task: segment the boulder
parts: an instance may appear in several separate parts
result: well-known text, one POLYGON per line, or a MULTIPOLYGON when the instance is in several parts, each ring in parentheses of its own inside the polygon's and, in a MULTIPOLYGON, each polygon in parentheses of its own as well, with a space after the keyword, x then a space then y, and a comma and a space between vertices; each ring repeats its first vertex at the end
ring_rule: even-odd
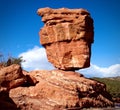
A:
POLYGON ((9 89, 14 88, 20 86, 26 82, 26 78, 25 75, 23 75, 21 66, 16 64, 14 64, 6 67, 2 67, 0 70, 0 90, 2 91, 3 88, 9 91, 9 89))
POLYGON ((37 70, 29 73, 29 75, 36 79, 38 83, 34 86, 26 87, 18 87, 10 90, 10 97, 18 107, 22 110, 65 110, 72 109, 70 110, 75 110, 83 108, 96 107, 102 107, 113 106, 112 98, 106 90, 106 88, 105 84, 98 82, 97 81, 85 78, 83 75, 75 72, 70 71, 54 70, 50 71, 42 70, 37 70))
POLYGON ((21 86, 27 82, 27 80, 23 73, 22 74, 22 69, 20 65, 14 64, 6 67, 2 66, 2 68, 0 70, 0 109, 3 110, 19 110, 19 108, 17 106, 9 96, 9 90, 13 88, 15 88, 21 86))
POLYGON ((88 67, 90 66, 91 48, 91 42, 92 44, 94 40, 93 35, 94 35, 93 26, 93 21, 88 11, 83 9, 72 9, 62 8, 58 9, 44 8, 40 8, 42 9, 38 9, 38 15, 42 16, 42 21, 45 23, 43 28, 41 29, 39 33, 40 37, 40 43, 45 47, 47 55, 48 61, 52 63, 56 68, 64 70, 74 70, 88 67))

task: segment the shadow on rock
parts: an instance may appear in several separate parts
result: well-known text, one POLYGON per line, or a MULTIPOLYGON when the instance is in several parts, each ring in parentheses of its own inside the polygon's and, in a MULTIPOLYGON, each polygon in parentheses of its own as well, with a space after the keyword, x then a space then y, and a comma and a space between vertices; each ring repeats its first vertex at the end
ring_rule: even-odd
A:
POLYGON ((17 108, 17 106, 9 96, 9 93, 5 91, 2 91, 0 94, 0 110, 19 110, 21 109, 17 108))

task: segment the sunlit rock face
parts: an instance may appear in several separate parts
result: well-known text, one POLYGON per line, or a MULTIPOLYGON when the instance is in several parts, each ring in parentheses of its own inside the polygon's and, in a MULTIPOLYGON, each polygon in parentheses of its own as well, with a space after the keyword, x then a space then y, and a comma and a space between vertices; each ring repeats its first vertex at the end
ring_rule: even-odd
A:
POLYGON ((27 79, 26 78, 24 74, 22 73, 22 69, 20 65, 14 64, 9 66, 3 67, 0 69, 0 92, 3 91, 8 91, 13 88, 20 86, 25 83, 27 79))
POLYGON ((9 96, 20 109, 21 110, 80 110, 83 108, 98 107, 102 107, 113 106, 113 103, 111 97, 107 91, 106 90, 106 86, 103 84, 94 80, 89 79, 84 77, 82 74, 70 71, 54 70, 50 71, 42 70, 35 70, 37 71, 32 71, 26 74, 28 75, 33 79, 31 80, 35 79, 38 83, 34 86, 26 87, 18 87, 10 90, 9 96))
POLYGON ((56 68, 64 70, 74 70, 89 67, 90 65, 91 47, 91 43, 93 43, 93 38, 94 34, 93 27, 93 21, 91 17, 90 16, 89 12, 83 9, 72 9, 62 8, 58 9, 44 8, 40 8, 42 9, 38 9, 38 16, 39 14, 42 18, 42 21, 45 23, 43 28, 41 29, 39 33, 40 37, 40 43, 45 47, 47 55, 48 61, 52 63, 56 68))
POLYGON ((93 21, 90 16, 90 15, 86 10, 80 9, 72 9, 74 10, 64 8, 58 9, 43 8, 38 10, 38 14, 42 17, 43 22, 45 23, 44 27, 40 30, 40 42, 46 49, 48 59, 54 66, 59 69, 49 71, 45 70, 36 70, 29 72, 22 70, 21 66, 16 64, 10 65, 10 64, 6 67, 0 65, 0 110, 80 110, 84 108, 90 108, 113 107, 114 105, 111 95, 106 91, 106 85, 100 82, 90 79, 86 78, 80 73, 72 71, 64 71, 67 70, 74 70, 87 67, 90 65, 91 45, 93 42, 93 21))

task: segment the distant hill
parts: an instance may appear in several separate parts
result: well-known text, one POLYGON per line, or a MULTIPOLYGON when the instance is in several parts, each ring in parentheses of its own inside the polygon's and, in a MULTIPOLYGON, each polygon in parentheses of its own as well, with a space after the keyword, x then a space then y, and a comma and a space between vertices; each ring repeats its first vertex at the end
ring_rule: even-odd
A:
POLYGON ((99 78, 95 77, 91 79, 93 79, 101 82, 106 84, 107 90, 112 96, 114 98, 120 98, 120 76, 116 77, 112 77, 104 78, 99 78))

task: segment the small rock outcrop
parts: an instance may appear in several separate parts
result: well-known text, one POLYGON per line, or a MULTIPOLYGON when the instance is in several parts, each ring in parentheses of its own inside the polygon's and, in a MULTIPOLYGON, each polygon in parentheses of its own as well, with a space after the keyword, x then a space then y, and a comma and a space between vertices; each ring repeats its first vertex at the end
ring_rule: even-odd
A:
POLYGON ((96 107, 102 107, 113 106, 113 103, 110 95, 107 93, 106 88, 104 84, 96 81, 85 78, 82 74, 70 71, 54 70, 50 71, 42 70, 38 70, 27 73, 32 77, 36 79, 38 83, 34 86, 26 87, 18 87, 10 90, 10 96, 19 108, 23 110, 70 110, 75 110, 83 108, 96 107))
POLYGON ((90 16, 89 12, 83 9, 72 9, 62 8, 58 9, 44 8, 40 8, 42 9, 38 9, 38 15, 42 16, 42 20, 45 24, 43 28, 40 31, 40 43, 45 47, 47 55, 48 60, 53 64, 56 68, 64 70, 74 70, 82 68, 85 68, 90 66, 91 46, 91 42, 92 44, 94 40, 93 39, 94 32, 93 31, 93 21, 91 17, 90 16))
POLYGON ((15 64, 5 67, 3 65, 1 69, 0 67, 0 109, 3 110, 18 110, 17 106, 9 96, 9 91, 13 88, 15 88, 21 86, 27 82, 27 80, 25 76, 22 72, 22 69, 20 65, 15 64))
POLYGON ((2 91, 3 90, 7 90, 7 91, 11 89, 12 88, 18 87, 19 86, 25 83, 26 81, 26 77, 23 75, 21 66, 16 64, 11 65, 6 67, 2 67, 4 68, 0 69, 0 90, 2 91))

